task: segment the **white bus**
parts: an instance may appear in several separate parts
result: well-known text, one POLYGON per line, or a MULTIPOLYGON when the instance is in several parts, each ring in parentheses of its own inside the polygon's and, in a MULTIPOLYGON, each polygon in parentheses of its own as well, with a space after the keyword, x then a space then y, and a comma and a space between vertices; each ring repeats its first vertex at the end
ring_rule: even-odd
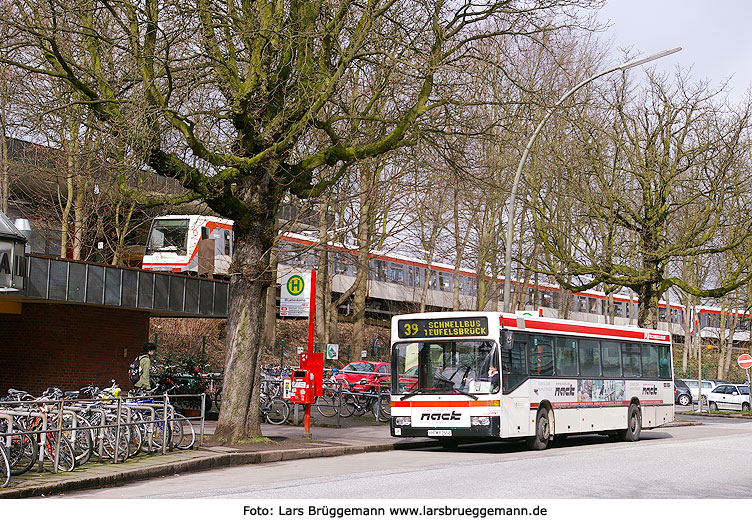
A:
POLYGON ((490 312, 450 312, 393 316, 391 333, 392 357, 391 435, 397 437, 434 437, 445 447, 454 447, 460 442, 505 439, 525 439, 531 449, 545 449, 552 439, 578 433, 603 433, 614 439, 637 441, 643 428, 653 428, 674 420, 673 375, 670 334, 664 331, 490 312))

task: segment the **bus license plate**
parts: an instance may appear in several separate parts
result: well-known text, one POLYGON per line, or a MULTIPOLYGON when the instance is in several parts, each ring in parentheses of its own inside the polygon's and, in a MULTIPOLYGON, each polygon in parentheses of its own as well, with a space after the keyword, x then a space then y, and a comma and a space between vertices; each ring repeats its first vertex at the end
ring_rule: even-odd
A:
POLYGON ((452 431, 450 430, 428 430, 428 436, 452 436, 452 431))

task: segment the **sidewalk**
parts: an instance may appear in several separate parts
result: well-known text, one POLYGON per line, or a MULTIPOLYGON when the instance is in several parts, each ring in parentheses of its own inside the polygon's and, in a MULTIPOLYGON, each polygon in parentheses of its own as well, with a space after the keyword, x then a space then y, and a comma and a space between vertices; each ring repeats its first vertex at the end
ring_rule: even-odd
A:
MULTIPOLYGON (((18 477, 12 477, 9 488, 0 488, 0 499, 35 497, 82 489, 88 489, 195 471, 240 465, 333 456, 414 448, 438 445, 435 440, 424 438, 395 438, 390 436, 388 425, 350 421, 347 427, 338 428, 331 426, 311 426, 311 440, 303 439, 303 426, 262 424, 262 431, 265 437, 282 444, 255 445, 265 450, 242 450, 213 443, 198 450, 176 451, 167 454, 141 455, 119 464, 109 462, 99 463, 94 457, 86 464, 69 473, 54 474, 47 470, 43 473, 28 473, 18 477)), ((696 420, 678 419, 665 426, 677 426, 702 424, 696 420)), ((217 421, 205 421, 205 435, 213 434, 217 421)))
MULTIPOLYGON (((302 426, 287 425, 281 426, 262 424, 262 435, 276 441, 285 442, 284 448, 276 449, 274 443, 264 445, 269 449, 249 451, 216 445, 188 451, 174 451, 166 454, 140 455, 117 465, 108 461, 101 463, 94 457, 86 464, 71 472, 55 474, 47 470, 42 473, 30 472, 18 477, 12 477, 8 488, 0 488, 0 499, 35 497, 82 489, 88 489, 170 475, 229 466, 361 453, 420 447, 434 444, 431 439, 395 438, 390 436, 388 424, 363 424, 342 428, 319 426, 311 427, 311 440, 302 438, 304 430, 302 426)), ((217 422, 208 420, 205 424, 205 434, 213 434, 217 422)))

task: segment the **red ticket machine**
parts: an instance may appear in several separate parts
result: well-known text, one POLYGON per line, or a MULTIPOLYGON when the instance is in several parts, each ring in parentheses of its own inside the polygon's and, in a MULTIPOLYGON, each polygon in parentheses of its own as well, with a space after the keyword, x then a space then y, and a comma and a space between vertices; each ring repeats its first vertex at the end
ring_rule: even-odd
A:
POLYGON ((323 393, 323 378, 324 354, 315 352, 313 353, 307 353, 305 352, 301 354, 301 360, 300 364, 301 368, 309 371, 312 375, 314 386, 314 396, 319 398, 323 393))
POLYGON ((294 404, 311 404, 315 402, 314 387, 314 376, 309 370, 303 369, 294 370, 292 374, 290 396, 290 402, 294 404))

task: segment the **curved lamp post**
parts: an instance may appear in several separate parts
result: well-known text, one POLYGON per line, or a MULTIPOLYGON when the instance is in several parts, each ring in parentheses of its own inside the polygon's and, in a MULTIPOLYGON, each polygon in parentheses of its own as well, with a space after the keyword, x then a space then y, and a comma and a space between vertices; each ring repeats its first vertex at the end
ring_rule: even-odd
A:
POLYGON ((624 71, 680 51, 682 47, 676 47, 630 61, 600 72, 581 82, 564 94, 546 114, 536 127, 526 146, 516 171, 509 200, 509 213, 507 225, 505 249, 505 262, 504 285, 504 312, 511 312, 511 299, 510 295, 511 275, 511 262, 512 256, 511 252, 513 237, 513 223, 516 201, 517 189, 523 168, 535 139, 547 121, 556 109, 570 96, 578 90, 596 79, 618 70, 624 71))

